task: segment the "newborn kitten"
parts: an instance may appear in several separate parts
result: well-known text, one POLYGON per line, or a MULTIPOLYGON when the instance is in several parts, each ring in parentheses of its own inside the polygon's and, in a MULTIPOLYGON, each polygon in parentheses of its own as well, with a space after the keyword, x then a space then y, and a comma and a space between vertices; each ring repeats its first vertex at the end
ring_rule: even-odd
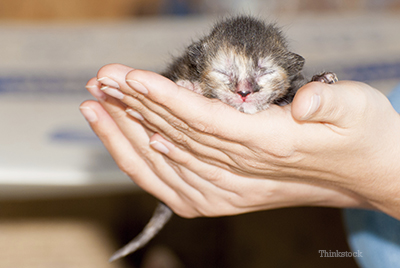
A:
POLYGON ((210 34, 189 46, 183 55, 172 63, 163 75, 180 85, 210 98, 217 98, 242 112, 252 114, 265 109, 272 103, 282 105, 291 102, 298 88, 306 83, 301 71, 305 61, 303 57, 288 50, 286 41, 280 30, 273 25, 264 23, 251 17, 242 16, 225 20, 215 25, 210 34))
MULTIPOLYGON (((181 57, 174 60, 163 75, 180 85, 209 98, 216 98, 244 113, 253 114, 268 108, 271 104, 284 105, 291 102, 297 90, 307 82, 301 72, 305 61, 303 57, 288 50, 287 43, 280 30, 272 24, 268 24, 248 16, 240 16, 226 19, 216 24, 210 34, 189 46, 181 57)), ((168 221, 173 213, 166 205, 160 202, 150 221, 139 235, 124 247, 119 250, 111 257, 110 261, 126 256, 147 244, 168 221)), ((337 80, 335 73, 324 73, 313 77, 311 81, 317 81, 334 84, 337 80)))

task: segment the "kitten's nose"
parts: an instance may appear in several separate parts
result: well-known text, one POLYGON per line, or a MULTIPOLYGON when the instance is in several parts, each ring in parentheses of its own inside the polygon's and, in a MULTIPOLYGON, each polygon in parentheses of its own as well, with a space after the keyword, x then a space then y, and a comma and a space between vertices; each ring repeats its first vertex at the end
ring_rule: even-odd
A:
POLYGON ((244 98, 250 94, 252 92, 248 91, 237 91, 238 94, 243 98, 244 98))
POLYGON ((245 100, 248 95, 254 92, 254 86, 252 82, 248 79, 246 79, 244 80, 238 81, 237 85, 236 86, 236 93, 240 95, 243 100, 245 100))

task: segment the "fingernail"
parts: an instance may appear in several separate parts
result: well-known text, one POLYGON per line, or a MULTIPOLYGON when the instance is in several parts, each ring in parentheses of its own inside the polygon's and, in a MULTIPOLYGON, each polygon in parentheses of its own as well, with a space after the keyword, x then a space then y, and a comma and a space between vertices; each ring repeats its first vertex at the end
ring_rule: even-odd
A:
POLYGON ((119 84, 115 81, 108 77, 103 77, 98 79, 97 80, 97 81, 102 83, 104 85, 118 89, 120 89, 120 88, 119 84))
POLYGON ((85 106, 81 106, 80 109, 80 110, 82 114, 88 122, 95 122, 99 119, 98 118, 95 112, 90 108, 85 106))
POLYGON ((131 116, 141 121, 145 120, 144 119, 143 116, 139 113, 135 111, 130 108, 128 108, 127 110, 126 108, 126 113, 127 113, 131 116))
POLYGON ((135 80, 126 80, 127 84, 132 88, 138 92, 139 92, 145 95, 148 94, 148 90, 147 89, 144 85, 139 82, 135 80))
POLYGON ((169 149, 163 144, 161 142, 155 141, 153 141, 149 143, 152 148, 164 154, 168 154, 169 153, 169 149))
POLYGON ((121 99, 123 99, 125 95, 121 92, 118 90, 114 88, 112 88, 108 86, 104 86, 100 88, 102 91, 111 96, 117 99, 123 100, 121 99))
POLYGON ((96 85, 93 85, 89 86, 85 86, 95 98, 99 101, 105 101, 106 99, 106 94, 100 90, 100 88, 96 85))
POLYGON ((303 120, 309 119, 318 109, 320 105, 320 96, 316 94, 314 94, 311 98, 311 102, 307 112, 302 117, 303 120))

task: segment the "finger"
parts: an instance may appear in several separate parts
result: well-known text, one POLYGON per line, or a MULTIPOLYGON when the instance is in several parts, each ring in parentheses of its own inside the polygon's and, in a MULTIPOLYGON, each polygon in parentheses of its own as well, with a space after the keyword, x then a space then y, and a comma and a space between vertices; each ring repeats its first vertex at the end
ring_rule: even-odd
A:
POLYGON ((274 147, 278 144, 282 144, 283 138, 288 136, 287 134, 293 132, 290 128, 286 128, 287 120, 282 120, 282 116, 293 120, 291 114, 281 107, 273 106, 268 110, 254 115, 246 115, 216 100, 210 100, 178 86, 169 80, 150 72, 135 70, 128 73, 126 77, 129 85, 135 88, 134 90, 121 86, 120 90, 135 97, 131 98, 128 94, 123 98, 123 102, 137 110, 144 119, 144 123, 148 122, 155 128, 149 128, 153 131, 161 133, 170 140, 175 142, 188 150, 195 152, 199 157, 217 165, 224 163, 233 167, 242 166, 242 158, 236 154, 240 149, 246 155, 258 157, 259 152, 254 152, 247 143, 263 141, 265 143, 269 143, 274 147), (169 87, 176 88, 169 98, 165 95, 165 101, 160 104, 153 102, 148 98, 149 92, 139 81, 133 79, 137 73, 147 75, 147 79, 151 79, 150 84, 155 87, 169 87), (233 114, 226 114, 225 118, 217 118, 223 113, 210 114, 208 109, 200 110, 199 114, 192 113, 191 106, 204 105, 203 100, 207 104, 216 103, 225 110, 229 110, 233 114), (184 118, 178 118, 172 109, 174 104, 181 104, 189 110, 185 114, 178 105, 178 110, 184 118), (185 94, 184 101, 174 102, 170 105, 169 99, 180 99, 185 94), (255 127, 263 129, 256 129, 249 137, 249 130, 255 127), (192 96, 190 108, 187 104, 190 98, 187 94, 192 96), (193 117, 188 118, 188 114, 193 117))
MULTIPOLYGON (((185 176, 189 183, 200 190, 203 194, 205 199, 209 203, 197 203, 202 215, 223 215, 238 214, 258 210, 287 206, 289 202, 293 202, 293 198, 289 197, 284 194, 288 191, 284 185, 296 184, 289 181, 280 181, 256 178, 244 177, 234 174, 214 166, 203 163, 194 157, 171 144, 156 133, 151 139, 152 146, 157 150, 168 156, 171 160, 186 168, 191 172, 195 173, 198 177, 185 176)), ((299 183, 299 187, 301 190, 303 184, 299 183)), ((300 193, 295 192, 295 196, 300 193)), ((297 204, 300 201, 296 200, 297 204)), ((288 187, 290 189, 295 187, 288 187)))
POLYGON ((240 184, 234 183, 236 175, 227 176, 226 170, 214 165, 209 164, 200 160, 189 153, 185 152, 163 138, 162 136, 156 134, 149 139, 151 140, 150 145, 156 150, 162 153, 174 162, 199 176, 186 181, 205 195, 212 192, 211 189, 215 192, 216 189, 220 189, 234 194, 239 190, 240 184))
MULTIPOLYGON (((200 177, 204 177, 205 174, 210 175, 210 170, 212 174, 214 170, 218 170, 218 168, 201 162, 195 157, 188 153, 181 150, 163 138, 158 134, 156 134, 151 137, 150 141, 150 145, 156 150, 166 155, 176 163, 185 167, 189 169, 200 176, 200 177), (207 171, 205 171, 205 167, 209 167, 207 171)), ((210 184, 200 180, 198 181, 192 181, 188 182, 195 188, 202 189, 207 188, 210 184)))
POLYGON ((169 124, 162 118, 150 111, 145 107, 139 110, 146 115, 143 116, 134 111, 129 108, 128 112, 131 116, 142 118, 141 123, 147 128, 151 130, 155 133, 159 133, 164 137, 173 142, 182 149, 196 152, 197 157, 209 163, 213 163, 221 167, 227 168, 227 164, 234 164, 233 160, 229 156, 228 154, 224 153, 224 147, 228 150, 233 150, 236 145, 232 143, 229 145, 212 136, 208 137, 207 141, 200 142, 205 139, 201 133, 194 133, 189 136, 169 124), (149 123, 151 122, 157 122, 155 123, 149 123))
POLYGON ((359 92, 362 88, 359 83, 353 82, 342 81, 332 85, 318 82, 309 83, 300 89, 297 93, 292 104, 292 114, 295 119, 303 121, 329 123, 339 127, 349 127, 352 123, 350 120, 354 121, 354 118, 361 116, 368 102, 365 92, 363 94, 359 94, 359 92))
POLYGON ((88 81, 85 87, 89 92, 94 97, 100 102, 104 102, 107 98, 107 96, 103 91, 99 90, 101 83, 97 81, 97 80, 96 76, 88 81))
MULTIPOLYGON (((127 174, 143 189, 159 198, 167 203, 173 202, 177 202, 180 198, 176 191, 178 187, 176 177, 172 174, 173 170, 164 163, 161 163, 162 157, 151 149, 148 145, 149 137, 147 133, 137 121, 128 116, 122 103, 112 98, 107 98, 106 101, 101 102, 101 106, 88 107, 83 104, 81 110, 85 111, 92 110, 94 108, 100 109, 100 114, 108 120, 99 127, 92 121, 91 126, 96 134, 100 136, 107 149, 113 157, 121 170, 127 174), (123 148, 129 149, 130 154, 125 152, 125 154, 123 148), (144 175, 144 171, 150 174, 144 175)), ((88 83, 87 89, 94 95, 98 95, 103 92, 97 87, 100 83, 95 79, 91 79, 88 83)), ((94 105, 90 101, 89 104, 94 105)))
POLYGON ((235 179, 241 177, 233 174, 225 170, 203 162, 176 147, 164 139, 160 135, 156 134, 151 139, 153 148, 168 156, 172 160, 171 165, 176 167, 177 171, 186 182, 201 193, 201 196, 192 199, 193 206, 197 210, 199 215, 211 217, 215 216, 239 214, 247 212, 251 210, 248 206, 244 205, 245 202, 239 194, 249 185, 248 181, 235 179))
POLYGON ((181 151, 172 144, 165 140, 160 136, 156 134, 151 138, 154 148, 166 155, 172 160, 187 168, 189 171, 193 171, 199 177, 192 178, 185 176, 190 179, 188 183, 203 191, 204 198, 203 202, 197 202, 197 209, 201 215, 213 216, 218 215, 226 215, 243 213, 253 211, 303 205, 310 206, 333 206, 337 207, 358 206, 362 205, 363 201, 356 196, 348 192, 337 189, 332 186, 326 187, 304 183, 304 181, 296 182, 289 179, 283 180, 271 180, 266 178, 260 179, 242 177, 200 162, 196 158, 192 158, 186 153, 181 151))
POLYGON ((126 76, 130 71, 134 70, 133 68, 125 65, 119 64, 109 64, 104 66, 98 71, 97 76, 97 80, 104 85, 107 86, 117 89, 119 89, 124 85, 126 85, 126 76))
POLYGON ((115 161, 121 170, 130 176, 138 186, 159 198, 163 200, 175 194, 174 191, 159 179, 148 167, 146 162, 139 156, 131 145, 129 141, 120 130, 114 120, 100 104, 94 101, 87 101, 81 104, 80 109, 82 113, 89 123, 93 130, 100 139, 115 161))
MULTIPOLYGON (((135 108, 141 112, 141 113, 129 108, 126 111, 129 115, 137 119, 149 129, 154 132, 168 133, 168 130, 172 130, 172 127, 162 118, 156 114, 153 113, 140 102, 136 99, 128 95, 123 95, 121 91, 139 98, 141 97, 141 101, 146 102, 146 98, 142 97, 124 83, 126 74, 134 69, 133 68, 118 64, 110 64, 102 67, 98 72, 97 79, 93 79, 88 83, 87 87, 94 97, 96 95, 95 88, 101 84, 103 85, 101 94, 104 95, 104 92, 111 96, 121 100, 124 99, 123 102, 131 107, 135 108), (157 122, 162 127, 146 122, 141 114, 153 115, 151 118, 151 122, 157 122)), ((180 127, 187 128, 186 124, 178 119, 172 116, 172 118, 168 112, 163 113, 164 117, 169 116, 171 117, 172 125, 178 128, 180 127)), ((164 109, 155 103, 147 100, 147 104, 153 109, 159 111, 164 109)))
MULTIPOLYGON (((172 142, 183 150, 192 152, 199 160, 226 169, 234 169, 241 174, 239 167, 249 164, 253 165, 255 172, 257 164, 244 162, 242 155, 248 155, 250 159, 256 158, 260 160, 264 159, 259 155, 263 152, 252 149, 250 146, 256 146, 263 143, 271 149, 271 160, 273 160, 275 155, 284 156, 288 155, 288 151, 292 150, 283 144, 290 143, 291 137, 286 134, 294 131, 289 131, 293 126, 284 127, 293 120, 289 112, 282 110, 276 106, 280 113, 288 113, 291 120, 289 121, 270 120, 271 125, 266 124, 268 131, 260 131, 257 129, 253 132, 251 137, 247 137, 241 141, 230 141, 223 138, 196 132, 188 126, 182 127, 172 126, 162 118, 148 109, 136 103, 136 108, 140 109, 140 115, 142 124, 160 134, 168 140, 172 142), (243 153, 238 156, 238 152, 243 153), (270 137, 267 136, 269 131, 270 137)), ((260 128, 264 127, 258 123, 265 122, 264 117, 254 126, 260 128)), ((267 166, 264 160, 260 165, 267 166)), ((125 102, 131 105, 133 103, 125 102)), ((259 115, 254 115, 255 118, 259 115)), ((128 100, 127 97, 124 102, 128 100)))
MULTIPOLYGON (((129 103, 128 98, 124 99, 128 105, 134 107, 149 122, 168 138, 190 150, 195 147, 199 149, 204 147, 196 147, 195 142, 223 152, 232 152, 228 157, 222 154, 214 153, 214 159, 223 159, 222 162, 227 162, 231 164, 234 159, 229 159, 237 149, 243 147, 249 140, 276 140, 277 133, 290 133, 290 128, 285 127, 288 116, 292 120, 292 116, 279 106, 272 106, 269 110, 253 115, 244 114, 217 100, 211 100, 178 86, 169 80, 154 73, 140 70, 134 70, 127 75, 128 84, 142 94, 137 97, 145 107, 134 101, 129 103), (254 139, 250 139, 248 130, 253 129, 255 125, 266 130, 257 132, 263 135, 254 139), (157 104, 147 98, 154 93, 157 104), (142 82, 147 84, 143 86, 142 82)), ((199 155, 203 155, 201 151, 196 151, 199 155)))
POLYGON ((242 134, 244 135, 243 130, 248 123, 248 115, 242 113, 216 99, 209 99, 205 97, 177 85, 168 79, 152 72, 140 70, 134 70, 129 73, 126 78, 131 88, 142 94, 154 102, 162 106, 166 112, 174 116, 172 117, 162 111, 154 111, 167 120, 174 117, 180 119, 196 131, 221 137, 228 139, 235 140, 242 134), (242 124, 236 124, 239 120, 242 124))
POLYGON ((114 98, 106 97, 110 94, 104 94, 105 92, 99 88, 102 84, 98 80, 97 78, 91 78, 87 84, 86 87, 91 94, 96 98, 101 99, 100 103, 117 125, 124 134, 131 134, 125 136, 131 138, 133 133, 134 138, 132 140, 133 144, 135 143, 139 143, 143 141, 146 143, 148 142, 149 136, 143 134, 147 134, 139 122, 140 120, 131 116, 126 113, 126 108, 125 104, 119 101, 114 98))
MULTIPOLYGON (((204 156, 207 160, 205 161, 213 161, 213 163, 228 163, 233 164, 232 159, 223 151, 234 151, 235 147, 241 147, 242 145, 235 144, 234 142, 226 141, 222 138, 216 137, 191 129, 186 123, 172 115, 163 107, 142 96, 138 96, 139 100, 128 95, 125 95, 124 99, 121 101, 128 106, 126 111, 129 115, 137 119, 148 129, 155 133, 159 133, 166 137, 177 145, 192 151, 196 151, 200 158, 204 156)), ((122 86, 120 90, 124 90, 124 86, 122 86)))
MULTIPOLYGON (((114 158, 120 169, 130 176, 139 186, 174 208, 183 215, 188 216, 192 216, 197 215, 189 204, 193 203, 193 199, 201 199, 201 195, 198 190, 192 187, 179 177, 174 168, 167 164, 163 156, 152 149, 149 145, 149 137, 141 125, 135 120, 129 118, 120 102, 108 97, 107 101, 102 102, 100 108, 99 103, 93 102, 84 103, 81 108, 84 114, 89 114, 88 120, 96 134, 98 134, 101 139, 114 158), (107 118, 108 125, 104 124, 99 125, 97 120, 93 120, 93 109, 100 109, 101 115, 107 118)), ((89 90, 94 94, 99 94, 100 89, 95 87, 97 80, 91 80, 89 90)))

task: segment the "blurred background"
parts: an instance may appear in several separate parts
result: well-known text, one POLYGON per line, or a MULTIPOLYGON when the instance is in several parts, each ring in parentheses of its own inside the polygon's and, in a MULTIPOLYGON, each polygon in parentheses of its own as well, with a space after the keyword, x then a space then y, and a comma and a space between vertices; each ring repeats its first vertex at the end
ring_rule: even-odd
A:
POLYGON ((315 73, 323 71, 335 71, 341 79, 350 79, 366 82, 387 94, 400 80, 400 0, 190 0, 0 0, 0 268, 19 267, 139 267, 143 268, 206 267, 357 267, 352 258, 321 258, 318 250, 349 251, 339 209, 325 208, 294 208, 260 212, 230 217, 185 220, 175 216, 163 231, 147 247, 128 257, 110 264, 106 262, 113 252, 134 237, 150 218, 157 201, 137 188, 117 167, 80 114, 78 108, 81 102, 90 97, 84 88, 86 81, 93 77, 101 66, 110 63, 121 63, 137 68, 159 71, 192 40, 203 35, 218 18, 232 14, 251 14, 279 24, 288 37, 292 50, 306 58, 305 73, 310 77, 315 73))

